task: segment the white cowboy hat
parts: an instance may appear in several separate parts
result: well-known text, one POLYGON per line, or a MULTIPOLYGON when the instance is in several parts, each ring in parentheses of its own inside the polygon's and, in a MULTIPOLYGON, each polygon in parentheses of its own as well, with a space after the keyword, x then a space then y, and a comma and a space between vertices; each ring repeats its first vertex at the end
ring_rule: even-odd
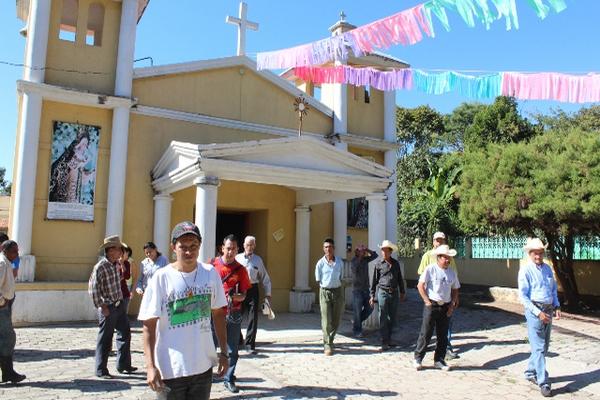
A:
POLYGON ((528 238, 526 243, 524 247, 524 249, 528 254, 530 251, 537 250, 546 250, 547 246, 538 238, 528 238))
POLYGON ((441 245, 434 249, 432 254, 437 255, 435 256, 442 255, 452 257, 456 256, 457 252, 455 249, 450 249, 448 245, 441 245))
POLYGON ((389 248, 396 252, 398 251, 398 247, 393 243, 390 241, 386 239, 378 246, 380 249, 385 248, 389 248))
POLYGON ((436 232, 435 232, 433 236, 433 240, 435 240, 439 238, 444 239, 446 239, 446 235, 442 232, 438 232, 440 231, 436 232))

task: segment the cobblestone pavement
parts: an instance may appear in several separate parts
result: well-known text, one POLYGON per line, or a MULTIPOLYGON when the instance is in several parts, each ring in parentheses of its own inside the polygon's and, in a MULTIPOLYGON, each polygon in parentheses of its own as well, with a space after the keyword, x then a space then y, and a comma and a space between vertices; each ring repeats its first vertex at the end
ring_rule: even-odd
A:
MULTIPOLYGON (((318 314, 280 314, 275 321, 262 320, 259 326, 259 354, 241 357, 237 372, 240 394, 234 395, 224 390, 221 382, 213 384, 212 397, 223 399, 246 398, 281 398, 286 399, 309 398, 329 399, 380 398, 509 399, 542 398, 536 386, 521 378, 529 354, 523 317, 516 314, 483 307, 461 308, 455 318, 453 343, 462 357, 450 363, 453 371, 445 372, 432 369, 432 353, 428 353, 424 361, 425 370, 417 372, 412 367, 412 353, 418 333, 422 306, 413 289, 407 302, 400 305, 401 323, 393 338, 399 345, 394 351, 379 353, 377 332, 372 332, 364 339, 350 338, 350 314, 346 313, 340 333, 336 339, 337 348, 334 357, 323 356, 318 314)), ((94 347, 97 330, 93 324, 69 324, 71 325, 17 328, 16 370, 29 376, 27 380, 18 386, 0 385, 0 399, 150 399, 156 397, 147 389, 144 372, 130 376, 117 375, 116 379, 109 381, 96 379, 93 374, 94 347)), ((548 368, 552 380, 555 397, 563 399, 600 399, 600 322, 563 319, 554 326, 548 368)), ((141 327, 136 323, 133 330, 132 348, 134 365, 142 367, 141 327)), ((108 366, 116 374, 113 357, 108 366)))

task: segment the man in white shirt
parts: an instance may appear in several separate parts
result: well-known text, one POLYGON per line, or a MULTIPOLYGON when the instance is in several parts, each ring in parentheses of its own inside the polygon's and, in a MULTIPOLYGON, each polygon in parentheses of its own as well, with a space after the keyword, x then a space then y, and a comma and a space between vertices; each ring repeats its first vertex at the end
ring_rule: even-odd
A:
POLYGON ((201 237, 198 227, 190 222, 182 222, 173 229, 171 237, 172 243, 171 247, 176 255, 176 261, 156 271, 145 290, 138 318, 143 324, 144 351, 147 368, 147 382, 152 390, 165 393, 167 399, 209 399, 212 380, 212 367, 218 365, 217 374, 222 377, 228 367, 226 335, 225 315, 227 303, 222 283, 217 271, 210 265, 197 262, 201 242, 201 237), (213 320, 217 339, 221 350, 217 356, 211 330, 211 315, 213 320))
POLYGON ((417 287, 420 295, 424 302, 423 319, 420 333, 414 354, 414 365, 417 370, 422 370, 422 362, 431 339, 434 328, 436 329, 436 347, 434 357, 434 367, 446 371, 450 369, 444 360, 446 354, 448 341, 447 335, 450 316, 458 304, 458 290, 460 286, 456 273, 449 267, 452 259, 457 254, 455 250, 444 244, 437 247, 432 253, 436 258, 436 263, 429 265, 420 276, 417 287))
POLYGON ((271 280, 261 257, 254 253, 256 246, 256 237, 247 235, 243 242, 244 252, 239 254, 235 257, 238 262, 246 268, 249 278, 253 286, 247 291, 245 299, 242 305, 242 315, 248 315, 248 326, 244 343, 246 347, 252 354, 256 353, 255 345, 258 326, 259 304, 260 299, 259 290, 259 283, 261 283, 265 292, 265 299, 271 304, 271 280))

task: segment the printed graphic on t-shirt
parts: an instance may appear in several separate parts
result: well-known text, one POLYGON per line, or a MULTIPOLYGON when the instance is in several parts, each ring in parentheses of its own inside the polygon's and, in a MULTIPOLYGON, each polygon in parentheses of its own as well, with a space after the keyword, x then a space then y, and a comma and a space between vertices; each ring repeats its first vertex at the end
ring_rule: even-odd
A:
POLYGON ((169 329, 172 329, 196 324, 200 324, 201 331, 210 331, 211 305, 211 293, 210 289, 201 289, 194 286, 191 293, 178 293, 170 298, 166 305, 169 321, 169 329))

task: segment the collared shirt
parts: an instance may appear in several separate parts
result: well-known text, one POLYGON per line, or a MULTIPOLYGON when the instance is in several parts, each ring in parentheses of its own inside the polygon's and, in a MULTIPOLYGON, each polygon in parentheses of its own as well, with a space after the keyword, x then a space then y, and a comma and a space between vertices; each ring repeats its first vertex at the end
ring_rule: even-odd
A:
POLYGON ((89 279, 88 292, 94 303, 95 307, 99 308, 103 305, 109 305, 123 299, 123 296, 120 283, 121 278, 116 266, 104 257, 95 265, 89 279))
POLYGON ((14 277, 12 269, 12 263, 8 259, 3 252, 0 252, 0 297, 4 298, 7 301, 13 299, 15 294, 15 284, 14 277))
MULTIPOLYGON (((434 249, 430 249, 430 250, 424 253, 423 255, 417 271, 418 275, 421 275, 427 267, 433 264, 437 264, 437 256, 432 253, 434 249)), ((450 258, 450 267, 458 276, 456 264, 454 258, 450 258)))
POLYGON ((375 296, 377 288, 387 291, 395 290, 397 287, 401 293, 405 293, 400 265, 397 259, 391 258, 389 262, 382 258, 380 258, 375 262, 374 269, 373 278, 371 286, 371 296, 375 296))
POLYGON ((351 262, 351 269, 352 275, 353 289, 358 290, 369 290, 368 264, 377 258, 377 253, 368 250, 371 256, 367 257, 366 256, 361 259, 354 257, 351 262))
POLYGON ((322 288, 332 289, 341 287, 343 266, 341 259, 335 256, 333 262, 330 263, 324 255, 316 264, 315 271, 315 278, 322 288))
POLYGON ((246 268, 249 277, 252 284, 257 284, 261 282, 265 291, 265 296, 271 296, 271 281, 268 273, 261 257, 253 253, 247 257, 245 253, 241 253, 236 255, 235 259, 246 268))
POLYGON ((437 263, 429 265, 419 278, 419 283, 424 282, 426 286, 427 297, 432 301, 437 302, 441 301, 445 303, 450 303, 452 298, 451 294, 453 289, 460 289, 460 284, 457 275, 451 268, 441 268, 437 263))
POLYGON ((147 257, 141 262, 140 271, 140 275, 136 287, 144 291, 150 280, 155 272, 159 269, 169 264, 168 259, 163 255, 159 255, 155 261, 147 257))
POLYGON ((518 282, 519 296, 526 309, 537 316, 542 311, 532 303, 533 301, 545 304, 550 304, 555 308, 560 306, 557 294, 557 284, 554 278, 551 267, 544 262, 539 266, 530 261, 519 269, 518 282))

